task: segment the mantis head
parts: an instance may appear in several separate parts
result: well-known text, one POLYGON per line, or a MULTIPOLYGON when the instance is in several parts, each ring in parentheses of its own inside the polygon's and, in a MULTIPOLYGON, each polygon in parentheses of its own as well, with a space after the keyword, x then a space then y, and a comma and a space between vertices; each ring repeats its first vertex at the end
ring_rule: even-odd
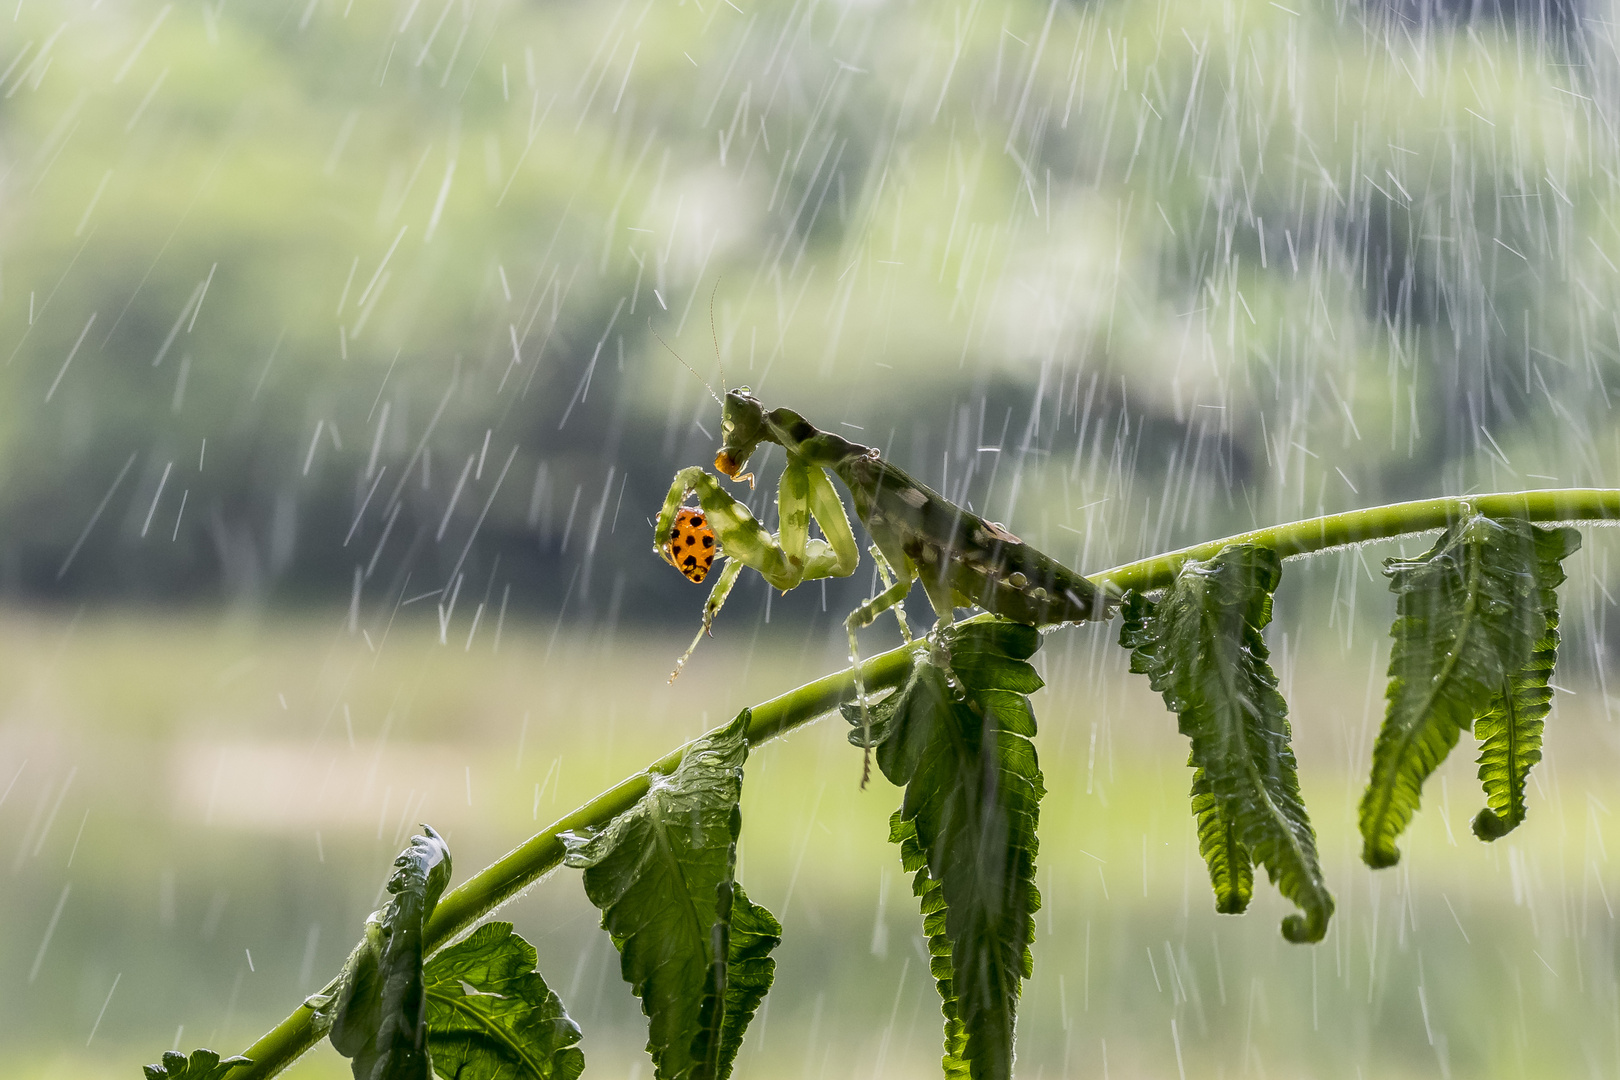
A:
POLYGON ((715 459, 715 469, 732 479, 739 481, 749 477, 739 474, 759 443, 764 440, 768 430, 763 405, 746 386, 727 391, 723 402, 721 427, 722 445, 715 459))

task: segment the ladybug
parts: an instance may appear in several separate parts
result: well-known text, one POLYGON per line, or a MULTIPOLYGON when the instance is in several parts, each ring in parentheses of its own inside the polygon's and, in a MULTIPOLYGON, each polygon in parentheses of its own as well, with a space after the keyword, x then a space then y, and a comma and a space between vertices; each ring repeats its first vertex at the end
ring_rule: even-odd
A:
POLYGON ((666 557, 686 577, 694 583, 702 583, 711 567, 716 553, 716 536, 701 510, 694 507, 681 507, 677 512, 675 520, 664 546, 666 557))

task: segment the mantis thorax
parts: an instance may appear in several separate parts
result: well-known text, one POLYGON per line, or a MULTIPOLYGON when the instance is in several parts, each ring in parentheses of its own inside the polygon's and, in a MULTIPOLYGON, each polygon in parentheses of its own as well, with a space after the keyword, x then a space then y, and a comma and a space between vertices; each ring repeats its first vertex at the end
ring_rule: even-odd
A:
POLYGON ((715 459, 715 469, 734 480, 743 479, 742 469, 759 445, 767 442, 782 446, 789 456, 815 466, 836 469, 847 461, 874 454, 872 449, 819 429, 794 411, 783 408, 768 411, 746 386, 727 391, 723 405, 721 426, 722 446, 715 459))

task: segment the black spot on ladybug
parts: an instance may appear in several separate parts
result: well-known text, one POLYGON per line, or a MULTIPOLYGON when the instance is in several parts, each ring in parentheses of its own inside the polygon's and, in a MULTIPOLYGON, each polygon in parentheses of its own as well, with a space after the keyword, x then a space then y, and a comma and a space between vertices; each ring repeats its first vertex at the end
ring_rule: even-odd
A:
POLYGON ((705 535, 703 538, 703 545, 706 549, 712 547, 714 543, 714 537, 711 535, 705 535))
POLYGON ((682 562, 682 566, 689 568, 695 567, 697 563, 696 557, 688 555, 682 562))

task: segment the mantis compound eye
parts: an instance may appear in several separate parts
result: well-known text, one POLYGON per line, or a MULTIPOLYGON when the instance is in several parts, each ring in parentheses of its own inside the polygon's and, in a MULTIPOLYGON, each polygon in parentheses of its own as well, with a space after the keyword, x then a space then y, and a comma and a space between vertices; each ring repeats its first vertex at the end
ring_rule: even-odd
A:
POLYGON ((716 553, 716 537, 700 508, 682 506, 677 512, 675 521, 663 546, 670 562, 686 577, 694 583, 702 583, 711 567, 716 553))

